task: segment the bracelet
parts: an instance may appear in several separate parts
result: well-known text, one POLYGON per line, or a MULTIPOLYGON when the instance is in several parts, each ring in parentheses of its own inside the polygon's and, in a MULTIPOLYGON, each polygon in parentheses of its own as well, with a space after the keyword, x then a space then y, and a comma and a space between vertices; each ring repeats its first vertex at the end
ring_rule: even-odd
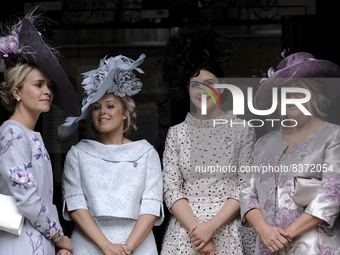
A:
POLYGON ((208 220, 212 223, 214 230, 215 232, 216 230, 216 228, 212 220, 213 219, 208 220))
POLYGON ((129 255, 133 254, 134 251, 130 249, 126 243, 123 245, 128 249, 129 255))
POLYGON ((53 238, 51 239, 55 242, 58 242, 60 240, 64 237, 64 233, 63 233, 62 229, 59 229, 57 233, 59 234, 59 237, 58 237, 54 239, 53 238))
POLYGON ((111 244, 113 243, 109 242, 102 251, 104 255, 104 253, 105 251, 110 244, 111 244))

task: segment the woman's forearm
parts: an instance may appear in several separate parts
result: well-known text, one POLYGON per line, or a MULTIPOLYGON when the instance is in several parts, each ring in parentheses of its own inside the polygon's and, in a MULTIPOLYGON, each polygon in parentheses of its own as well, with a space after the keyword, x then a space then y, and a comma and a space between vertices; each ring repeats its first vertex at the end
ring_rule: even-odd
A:
POLYGON ((240 202, 234 199, 228 199, 224 205, 218 213, 211 219, 213 222, 214 227, 216 228, 215 230, 221 226, 229 222, 238 216, 239 216, 240 212, 240 202))
POLYGON ((267 224, 264 218, 260 209, 256 208, 249 211, 245 214, 245 216, 247 220, 254 228, 259 235, 260 228, 262 227, 267 225, 267 224))
POLYGON ((304 213, 286 229, 289 235, 288 237, 292 239, 295 237, 300 235, 310 230, 323 222, 323 220, 312 215, 304 213))
POLYGON ((179 199, 172 205, 171 209, 172 213, 175 217, 186 230, 189 231, 196 226, 197 226, 198 222, 187 200, 185 199, 179 199))
POLYGON ((80 230, 95 244, 102 250, 107 246, 110 242, 105 236, 97 225, 90 213, 87 210, 83 209, 79 209, 71 212, 69 212, 71 217, 80 230))
POLYGON ((135 225, 127 240, 126 239, 126 244, 131 250, 135 250, 144 240, 149 234, 151 231, 157 219, 157 216, 146 214, 144 214, 139 216, 135 225))

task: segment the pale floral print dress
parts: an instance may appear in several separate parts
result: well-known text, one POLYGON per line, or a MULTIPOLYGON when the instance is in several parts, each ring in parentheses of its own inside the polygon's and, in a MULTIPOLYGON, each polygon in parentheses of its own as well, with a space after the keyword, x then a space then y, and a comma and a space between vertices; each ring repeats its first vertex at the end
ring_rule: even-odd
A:
MULTIPOLYGON (((0 254, 23 255, 51 255, 55 254, 54 242, 51 239, 61 227, 59 221, 57 211, 55 206, 52 202, 53 194, 53 175, 49 156, 46 150, 40 133, 32 131, 15 121, 8 120, 0 128, 0 193, 4 195, 9 195, 14 196, 17 200, 17 206, 25 218, 23 229, 21 235, 17 236, 0 230, 0 254)), ((5 211, 5 208, 0 209, 5 211)))
MULTIPOLYGON (((274 131, 264 136, 256 143, 254 153, 254 166, 281 166, 291 167, 291 171, 286 172, 282 171, 262 174, 253 174, 252 178, 248 178, 241 192, 241 217, 246 223, 245 214, 250 210, 256 208, 260 209, 267 223, 272 226, 276 226, 285 229, 289 226, 304 213, 310 214, 325 221, 311 230, 297 237, 285 248, 276 253, 282 255, 340 255, 340 223, 339 219, 340 205, 340 126, 325 122, 315 133, 295 144, 286 157, 283 153, 287 145, 282 139, 282 131, 274 131), (315 198, 305 207, 296 205, 292 199, 294 188, 294 180, 296 176, 322 179, 321 185, 315 198)), ((264 255, 272 255, 257 235, 256 248, 257 254, 264 255)))

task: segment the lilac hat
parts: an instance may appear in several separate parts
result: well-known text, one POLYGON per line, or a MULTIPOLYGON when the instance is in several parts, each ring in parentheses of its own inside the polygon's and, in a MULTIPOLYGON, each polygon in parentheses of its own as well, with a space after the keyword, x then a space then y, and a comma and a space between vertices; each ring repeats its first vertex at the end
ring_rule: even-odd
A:
POLYGON ((32 23, 36 17, 31 13, 9 29, 11 34, 0 38, 0 72, 4 72, 8 68, 14 66, 18 63, 23 63, 27 62, 36 65, 48 75, 52 79, 55 84, 53 103, 60 108, 74 116, 79 116, 81 113, 81 109, 78 97, 71 83, 55 56, 50 47, 46 44, 41 36, 32 23))
MULTIPOLYGON (((260 110, 265 110, 271 108, 272 88, 275 87, 283 87, 290 78, 340 78, 340 67, 332 62, 324 60, 316 59, 312 54, 303 52, 292 54, 286 57, 278 64, 277 68, 271 67, 268 71, 268 78, 264 78, 264 80, 257 92, 254 98, 255 107, 260 110)), ((323 91, 330 101, 332 101, 340 91, 340 87, 337 79, 329 79, 327 83, 323 83, 323 91)))

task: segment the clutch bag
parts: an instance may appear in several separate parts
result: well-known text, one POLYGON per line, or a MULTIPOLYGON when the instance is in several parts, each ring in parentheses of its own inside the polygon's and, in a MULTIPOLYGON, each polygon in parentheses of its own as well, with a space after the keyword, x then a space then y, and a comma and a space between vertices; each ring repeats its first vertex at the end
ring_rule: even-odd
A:
POLYGON ((24 221, 24 217, 19 210, 16 205, 16 200, 13 196, 9 196, 0 194, 0 203, 1 207, 0 212, 0 230, 2 230, 10 233, 16 235, 20 235, 22 230, 24 221))
POLYGON ((295 177, 294 178, 294 186, 295 188, 293 193, 292 198, 295 203, 296 204, 300 206, 307 206, 313 198, 317 195, 317 191, 321 184, 321 180, 315 178, 295 177))

